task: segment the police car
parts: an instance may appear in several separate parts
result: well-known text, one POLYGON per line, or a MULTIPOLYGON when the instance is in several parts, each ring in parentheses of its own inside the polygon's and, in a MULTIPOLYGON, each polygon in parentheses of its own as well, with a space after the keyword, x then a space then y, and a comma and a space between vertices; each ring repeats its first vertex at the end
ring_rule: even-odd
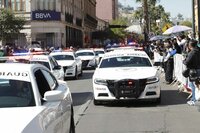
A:
POLYGON ((94 51, 97 57, 98 55, 99 58, 99 62, 101 60, 105 53, 105 50, 102 48, 95 48, 94 51))
POLYGON ((155 100, 156 102, 160 102, 161 95, 160 94, 160 90, 161 88, 159 82, 159 76, 157 70, 152 64, 152 63, 147 55, 144 51, 137 51, 128 49, 124 49, 122 50, 116 50, 106 53, 102 59, 100 63, 96 69, 93 76, 93 84, 94 100, 94 104, 96 105, 100 103, 102 101, 123 100, 132 99, 155 100))
POLYGON ((82 62, 80 58, 78 57, 76 57, 75 53, 72 51, 61 51, 57 52, 53 52, 49 55, 55 58, 59 65, 61 65, 63 67, 65 75, 63 76, 68 77, 73 77, 74 79, 78 79, 78 76, 81 75, 82 75, 82 62))
POLYGON ((66 82, 62 81, 56 79, 48 69, 42 65, 38 64, 6 63, 0 64, 0 118, 1 116, 0 123, 1 125, 0 129, 2 133, 64 133, 75 132, 72 101, 72 97, 68 86, 66 82))
POLYGON ((81 49, 75 52, 76 56, 80 57, 80 58, 82 62, 82 67, 83 69, 92 68, 96 68, 96 65, 97 67, 99 61, 99 57, 95 55, 95 53, 93 49, 81 49))
POLYGON ((58 80, 64 80, 64 72, 63 68, 59 65, 55 59, 49 55, 31 55, 29 60, 30 62, 31 63, 38 64, 38 63, 43 65, 47 67, 54 75, 58 80))

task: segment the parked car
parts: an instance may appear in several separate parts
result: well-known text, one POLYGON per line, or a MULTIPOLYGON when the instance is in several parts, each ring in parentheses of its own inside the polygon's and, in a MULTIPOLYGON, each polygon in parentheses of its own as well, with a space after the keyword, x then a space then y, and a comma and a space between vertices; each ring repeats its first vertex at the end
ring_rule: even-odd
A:
POLYGON ((49 55, 31 55, 29 60, 31 64, 32 63, 36 64, 38 63, 43 65, 47 67, 54 75, 58 80, 64 80, 64 72, 63 68, 59 65, 55 59, 49 55))
POLYGON ((99 59, 99 63, 100 61, 104 55, 105 54, 105 50, 102 48, 95 48, 94 51, 97 57, 98 55, 99 59))
POLYGON ((85 69, 92 68, 96 68, 98 64, 99 60, 98 56, 96 56, 94 50, 92 49, 81 49, 75 52, 76 56, 80 57, 80 58, 82 62, 82 68, 85 69))
POLYGON ((56 52, 53 52, 49 55, 55 58, 59 65, 63 67, 64 71, 65 75, 64 73, 65 78, 67 78, 71 77, 75 79, 78 79, 79 74, 80 75, 82 75, 83 71, 82 70, 82 62, 80 58, 76 56, 74 52, 72 51, 60 51, 56 52))
POLYGON ((73 111, 72 98, 69 87, 66 82, 58 80, 55 77, 45 66, 38 64, 6 63, 2 63, 0 66, 0 116, 1 118, 0 123, 1 125, 0 129, 2 133, 59 133, 71 133, 75 133, 73 111))

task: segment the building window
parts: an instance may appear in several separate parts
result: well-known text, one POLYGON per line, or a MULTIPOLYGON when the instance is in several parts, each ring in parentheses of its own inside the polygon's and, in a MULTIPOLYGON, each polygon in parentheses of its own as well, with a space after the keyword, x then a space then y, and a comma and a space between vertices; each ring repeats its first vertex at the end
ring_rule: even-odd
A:
POLYGON ((56 0, 36 0, 36 10, 56 10, 56 0))
POLYGON ((11 0, 9 3, 9 7, 14 11, 26 11, 26 7, 25 9, 26 5, 26 0, 11 0))

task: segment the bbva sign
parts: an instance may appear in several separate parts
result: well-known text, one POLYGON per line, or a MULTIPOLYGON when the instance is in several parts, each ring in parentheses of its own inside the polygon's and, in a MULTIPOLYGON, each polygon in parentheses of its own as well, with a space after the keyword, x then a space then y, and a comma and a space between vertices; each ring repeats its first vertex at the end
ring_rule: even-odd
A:
POLYGON ((32 20, 41 20, 45 21, 50 20, 61 20, 61 13, 60 12, 52 11, 48 11, 44 10, 46 11, 40 10, 38 11, 32 11, 32 20))

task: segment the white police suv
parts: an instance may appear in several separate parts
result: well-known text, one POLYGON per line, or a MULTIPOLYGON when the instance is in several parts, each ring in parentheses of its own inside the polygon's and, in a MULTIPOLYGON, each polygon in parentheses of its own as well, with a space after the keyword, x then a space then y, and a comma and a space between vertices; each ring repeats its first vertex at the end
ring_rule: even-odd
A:
POLYGON ((69 51, 65 51, 53 52, 49 55, 53 57, 54 57, 60 66, 61 65, 63 67, 66 79, 67 77, 71 77, 75 79, 78 79, 78 76, 83 74, 82 69, 82 62, 80 58, 78 57, 76 57, 75 53, 72 51, 67 50, 69 51))
POLYGON ((156 68, 152 65, 151 61, 148 56, 144 51, 137 51, 128 49, 124 49, 122 50, 116 50, 106 53, 102 59, 100 63, 96 69, 93 76, 93 82, 94 100, 94 104, 96 105, 100 103, 102 101, 123 100, 132 99, 155 100, 156 102, 160 102, 161 95, 160 94, 160 90, 161 88, 159 82, 159 76, 156 68))
POLYGON ((76 54, 75 52, 76 56, 77 56, 81 59, 82 63, 82 68, 84 69, 91 68, 95 68, 97 66, 99 59, 99 57, 95 55, 95 53, 93 49, 81 49, 77 51, 76 50, 76 54))
POLYGON ((73 112, 72 97, 68 86, 65 81, 57 80, 54 75, 50 72, 48 68, 42 65, 38 64, 32 64, 10 63, 2 63, 0 66, 0 118, 1 116, 0 123, 1 124, 0 131, 3 133, 70 133, 75 133, 74 121, 73 112))

